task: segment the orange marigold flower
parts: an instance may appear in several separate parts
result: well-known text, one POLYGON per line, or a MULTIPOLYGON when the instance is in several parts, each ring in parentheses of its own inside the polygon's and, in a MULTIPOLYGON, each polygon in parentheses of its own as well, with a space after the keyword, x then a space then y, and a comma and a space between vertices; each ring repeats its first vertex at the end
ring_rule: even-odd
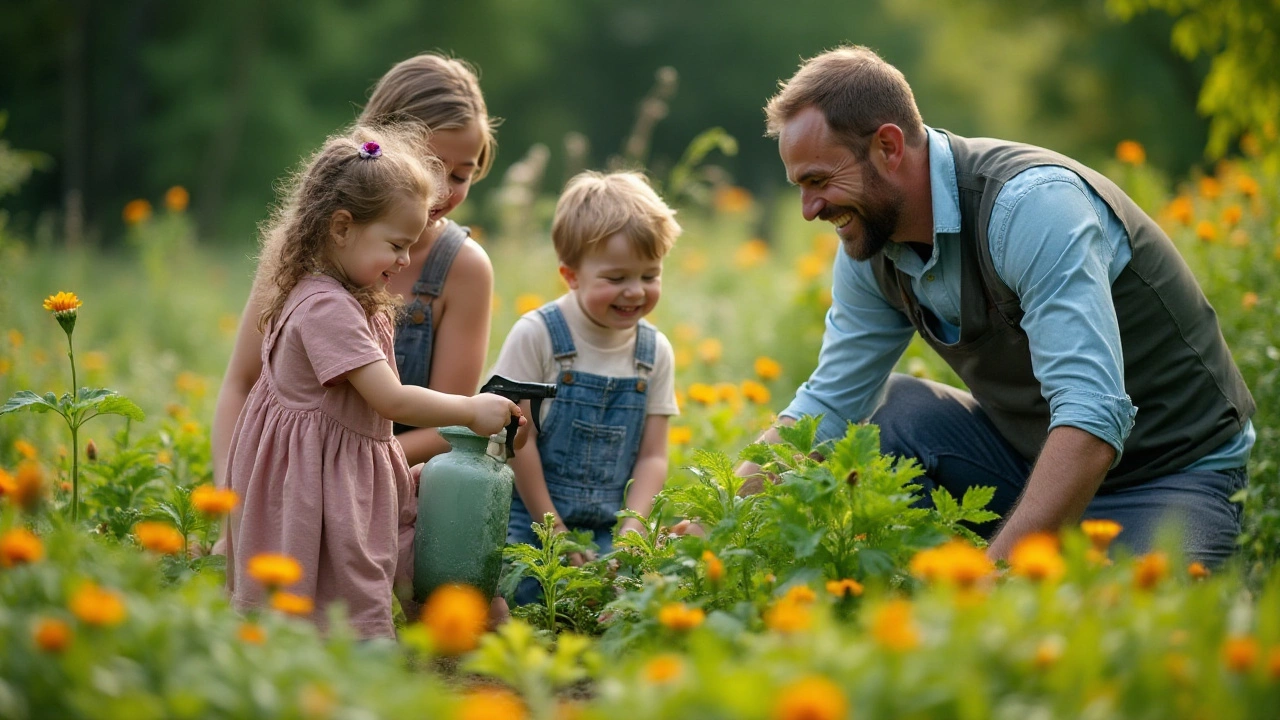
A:
POLYGON ((37 448, 33 444, 26 440, 22 439, 18 439, 13 442, 13 449, 26 460, 35 460, 38 454, 37 448))
POLYGON ((153 213, 151 204, 146 199, 136 199, 126 203, 123 209, 122 215, 124 222, 129 225, 138 225, 150 219, 153 213))
POLYGON ((314 609, 314 602, 312 598, 306 596, 280 591, 271 593, 270 601, 271 607, 276 610, 290 615, 301 616, 310 615, 314 609))
POLYGON ((450 584, 441 586, 432 592, 422 610, 422 621, 428 630, 437 652, 444 655, 460 655, 477 647, 486 627, 489 605, 480 591, 468 585, 450 584))
POLYGON ((202 397, 207 393, 208 387, 207 379, 196 373, 188 371, 183 371, 176 376, 174 382, 176 390, 186 395, 194 397, 202 397))
POLYGON ((913 620, 912 605, 908 600, 894 599, 877 608, 872 615, 872 636, 883 647, 896 652, 906 652, 920 645, 920 634, 913 620))
POLYGON ((1134 582, 1140 588, 1146 590, 1152 589, 1168 575, 1169 563, 1167 555, 1160 551, 1155 551, 1139 557, 1134 566, 1134 582))
POLYGON ((255 623, 246 622, 241 624, 237 631, 237 636, 239 640, 248 644, 262 645, 266 639, 266 632, 261 626, 255 623))
POLYGON ((745 212, 751 208, 753 201, 751 193, 744 188, 736 186, 722 186, 715 191, 714 204, 717 211, 722 213, 735 214, 745 212))
POLYGON ((1241 302, 1242 308, 1247 311, 1252 311, 1257 305, 1260 299, 1257 293, 1252 291, 1248 291, 1242 295, 1241 302))
POLYGON ((1024 537, 1016 543, 1010 554, 1011 573, 1037 581, 1056 581, 1065 573, 1066 567, 1065 562, 1060 553, 1058 538, 1051 533, 1033 533, 1024 537))
POLYGON ((806 604, 810 604, 816 601, 817 596, 813 589, 807 585, 801 584, 790 586, 783 597, 784 601, 806 604))
POLYGON ((702 561, 707 579, 713 583, 718 583, 723 579, 725 572, 725 568, 721 560, 710 550, 705 550, 702 555, 702 561))
POLYGON ((188 207, 190 199, 189 193, 183 186, 172 186, 166 192, 164 198, 165 205, 171 212, 178 213, 185 212, 188 207))
POLYGON ((37 648, 47 653, 61 653, 69 646, 71 639, 71 628, 67 623, 61 620, 52 618, 41 618, 36 621, 32 631, 33 641, 37 648))
POLYGON ((920 551, 910 560, 909 569, 914 575, 929 582, 940 582, 953 585, 963 589, 971 588, 979 582, 992 576, 996 567, 983 551, 963 540, 955 539, 937 547, 920 551))
POLYGON ((523 702, 510 690, 494 688, 484 688, 479 690, 472 691, 463 696, 454 715, 455 720, 524 720, 529 716, 523 702))
POLYGON ((44 555, 43 545, 39 537, 24 528, 12 528, 0 536, 0 565, 6 568, 10 568, 39 561, 44 555))
POLYGON ((184 551, 186 547, 186 540, 183 534, 170 524, 156 521, 144 521, 136 524, 133 530, 135 536, 140 544, 149 551, 159 554, 176 555, 184 551))
POLYGON ((780 377, 782 370, 782 366, 778 361, 766 356, 760 356, 755 359, 753 367, 756 374, 763 381, 771 381, 780 377))
POLYGON ((659 611, 658 620, 661 625, 676 631, 688 631, 700 626, 705 619, 705 612, 699 608, 692 608, 680 602, 673 602, 662 606, 659 611))
POLYGON ((250 558, 248 565, 248 575, 269 589, 291 585, 302 578, 302 567, 297 561, 288 555, 271 553, 263 553, 250 558))
POLYGON ((1089 540, 1093 548, 1100 552, 1105 552, 1113 540, 1118 536, 1122 529, 1121 525, 1113 520, 1101 519, 1094 519, 1081 521, 1081 529, 1089 540))
POLYGON ((1216 226, 1211 222, 1206 220, 1199 222, 1196 226, 1196 232, 1197 238, 1203 242, 1211 244, 1216 242, 1218 238, 1218 232, 1216 226))
POLYGON ((83 622, 91 626, 106 627, 114 626, 123 622, 127 613, 121 594, 114 590, 101 587, 90 581, 79 586, 73 593, 68 605, 72 613, 83 622))
POLYGON ((798 259, 797 266, 797 273, 803 281, 811 281, 821 276, 827 268, 827 260, 814 254, 805 254, 798 259))
POLYGON ((1216 199, 1222 194, 1222 188, 1221 184, 1216 178, 1209 176, 1201 177, 1198 184, 1200 194, 1207 199, 1216 199))
POLYGON ((1047 669, 1055 664, 1061 657, 1063 650, 1063 640, 1059 637, 1056 636, 1043 639, 1037 646, 1033 662, 1037 668, 1042 670, 1047 669))
POLYGON ((744 380, 741 385, 741 390, 743 397, 755 404, 761 405, 766 404, 771 400, 771 394, 769 389, 762 384, 753 380, 744 380))
POLYGON ((43 302, 44 309, 55 314, 75 313, 83 304, 74 293, 61 291, 46 298, 43 302))
POLYGON ((732 383, 725 382, 721 382, 714 385, 718 398, 725 402, 736 406, 740 401, 738 386, 732 383))
POLYGON ((734 260, 736 265, 740 268, 747 269, 755 267, 763 263, 769 257, 769 247, 763 240, 756 238, 748 241, 739 246, 735 251, 734 260))
POLYGON ((0 498, 11 495, 17 490, 17 485, 16 481, 12 475, 2 468, 0 468, 0 498))
POLYGON ((847 698, 843 690, 832 681, 822 676, 810 676, 791 683, 780 690, 774 705, 772 715, 773 720, 842 720, 848 717, 849 711, 847 698))
POLYGON ((715 338, 706 338, 698 343, 697 348, 697 355, 704 363, 711 364, 715 364, 721 360, 723 353, 723 346, 720 340, 715 338))
POLYGON ((28 513, 34 512, 44 498, 46 487, 44 475, 39 465, 35 462, 27 461, 19 465, 16 475, 13 479, 13 488, 10 495, 14 503, 28 513))
POLYGON ((645 680, 653 684, 665 684, 675 681, 683 674, 684 662, 680 656, 668 652, 654 657, 647 662, 643 668, 642 675, 645 680))
POLYGON ((526 293, 518 296, 515 301, 515 310, 517 314, 522 316, 537 309, 545 303, 544 297, 531 293, 526 293))
POLYGON ((1237 188, 1241 194, 1251 198, 1256 196, 1260 192, 1260 187, 1258 183, 1253 177, 1246 175, 1239 175, 1236 180, 1237 188))
POLYGON ((1248 672, 1257 662, 1260 652, 1258 641, 1254 637, 1246 635, 1234 635, 1226 638, 1223 643, 1221 651, 1222 659, 1227 668, 1238 673, 1248 672))
POLYGON ((1188 575, 1195 580, 1202 580, 1208 578, 1211 573, 1201 562, 1191 562, 1187 569, 1188 575))
POLYGON ((1140 165, 1144 163, 1146 159, 1145 150, 1142 144, 1132 140, 1124 140, 1119 142, 1116 148, 1116 158, 1123 163, 1133 165, 1140 165))
POLYGON ((1233 204, 1224 209, 1222 215, 1222 222, 1229 227, 1233 227, 1240 222, 1243 216, 1243 210, 1239 204, 1233 204))
POLYGON ((1185 226, 1189 226, 1192 222, 1194 218, 1194 209, 1192 201, 1189 196, 1179 196, 1172 201, 1168 207, 1168 212, 1176 221, 1185 226))
POLYGON ((688 398, 696 402, 705 405, 710 405, 716 403, 719 397, 715 388, 709 384, 701 383, 692 383, 688 389, 688 398))
POLYGON ((202 485, 192 490, 191 499, 193 506, 202 513, 209 516, 218 517, 228 514, 238 502, 238 497, 234 490, 228 489, 218 489, 210 485, 202 485))
POLYGON ((788 595, 780 599, 768 608, 763 615, 763 621, 767 628, 773 631, 785 634, 806 631, 812 626, 812 612, 810 603, 793 599, 788 595))
POLYGON ((668 442, 672 445, 687 445, 692 441, 693 433, 692 429, 686 426, 671 426, 668 432, 668 442))
POLYGON ((831 580, 826 582, 826 589, 829 594, 842 598, 848 596, 858 597, 862 595, 864 591, 863 585, 852 579, 847 578, 838 580, 831 580))

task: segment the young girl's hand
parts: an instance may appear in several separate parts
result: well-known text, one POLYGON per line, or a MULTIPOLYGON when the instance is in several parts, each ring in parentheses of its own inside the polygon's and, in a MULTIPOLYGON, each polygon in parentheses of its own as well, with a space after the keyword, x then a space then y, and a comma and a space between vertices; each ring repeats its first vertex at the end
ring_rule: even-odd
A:
POLYGON ((518 405, 506 398, 496 394, 485 392, 470 398, 474 419, 467 427, 478 435, 493 435, 505 428, 513 416, 518 417, 521 427, 526 421, 518 405))

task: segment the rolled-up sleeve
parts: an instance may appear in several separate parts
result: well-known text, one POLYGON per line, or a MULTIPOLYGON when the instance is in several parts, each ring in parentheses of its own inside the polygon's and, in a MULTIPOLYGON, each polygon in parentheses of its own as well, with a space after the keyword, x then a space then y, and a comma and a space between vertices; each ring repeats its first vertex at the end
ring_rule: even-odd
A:
POLYGON ((868 263, 854 261, 841 251, 837 257, 833 274, 832 305, 826 316, 824 334, 817 367, 779 416, 796 419, 805 415, 824 415, 818 431, 818 440, 823 441, 843 437, 850 422, 860 422, 868 418, 881 400, 889 373, 910 342, 915 330, 906 316, 885 301, 868 263))
POLYGON ((1119 328, 1111 293, 1117 243, 1128 239, 1115 237, 1083 181, 1066 169, 1054 167, 1030 170, 1006 184, 993 209, 989 235, 993 262, 1000 277, 1019 295, 1024 315, 1020 323, 1029 340, 1034 372, 1051 409, 1050 428, 1066 425, 1083 429, 1114 447, 1118 464, 1137 412, 1125 390, 1123 356, 1119 328))

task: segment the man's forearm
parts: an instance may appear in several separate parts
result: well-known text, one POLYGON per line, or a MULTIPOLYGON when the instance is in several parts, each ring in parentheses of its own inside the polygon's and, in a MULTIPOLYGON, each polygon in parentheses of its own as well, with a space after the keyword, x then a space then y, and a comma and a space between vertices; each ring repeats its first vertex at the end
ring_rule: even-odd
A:
POLYGON ((1059 426, 1050 432, 1021 497, 990 544, 987 553, 993 559, 1005 559, 1019 539, 1034 532, 1052 532, 1079 519, 1096 493, 1115 457, 1115 450, 1104 441, 1083 430, 1068 426, 1059 426))

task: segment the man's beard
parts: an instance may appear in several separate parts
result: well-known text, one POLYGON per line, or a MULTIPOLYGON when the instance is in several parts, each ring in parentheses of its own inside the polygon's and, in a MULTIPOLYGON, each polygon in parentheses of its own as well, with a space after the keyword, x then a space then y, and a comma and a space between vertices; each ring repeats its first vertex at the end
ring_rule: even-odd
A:
POLYGON ((904 201, 901 194, 890 186, 874 167, 868 163, 869 172, 864 171, 865 196, 863 202, 864 212, 855 211, 848 207, 844 210, 854 213, 855 218, 861 225, 862 232, 859 237, 842 238, 842 244, 846 253, 855 260, 865 261, 880 253, 891 240, 898 227, 904 201))

